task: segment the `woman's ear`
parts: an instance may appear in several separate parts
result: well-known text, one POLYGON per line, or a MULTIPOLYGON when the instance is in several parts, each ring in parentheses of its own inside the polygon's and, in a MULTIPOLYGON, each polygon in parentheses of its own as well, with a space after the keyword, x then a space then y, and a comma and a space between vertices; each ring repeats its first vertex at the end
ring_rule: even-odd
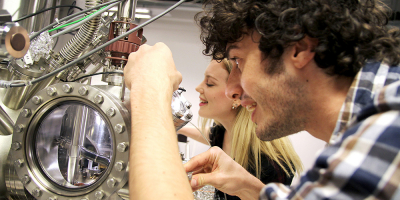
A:
POLYGON ((297 68, 302 68, 305 66, 314 58, 315 54, 315 48, 318 44, 318 40, 314 38, 311 38, 307 36, 306 35, 303 39, 295 43, 291 52, 291 59, 293 63, 293 65, 297 68))

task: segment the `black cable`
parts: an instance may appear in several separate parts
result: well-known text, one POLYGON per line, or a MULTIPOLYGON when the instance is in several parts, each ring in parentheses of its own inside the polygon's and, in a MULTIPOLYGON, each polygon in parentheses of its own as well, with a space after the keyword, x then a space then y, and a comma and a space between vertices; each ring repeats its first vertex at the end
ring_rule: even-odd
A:
POLYGON ((38 36, 43 32, 51 28, 53 28, 53 26, 57 25, 57 24, 75 17, 76 16, 87 13, 88 12, 95 9, 100 8, 107 5, 120 1, 123 1, 121 0, 116 0, 112 1, 98 5, 93 7, 79 12, 65 17, 61 19, 57 22, 54 22, 43 28, 37 32, 33 34, 30 36, 30 40, 32 40, 38 36))
MULTIPOLYGON (((73 7, 70 7, 67 12, 67 16, 73 14, 74 10, 73 11, 73 7)), ((74 2, 70 5, 75 6, 76 6, 76 1, 73 1, 74 2)))
POLYGON ((34 13, 24 16, 18 19, 13 21, 14 22, 18 22, 23 20, 34 16, 40 14, 49 10, 50 10, 63 7, 67 7, 79 9, 82 11, 83 9, 77 6, 71 5, 60 5, 52 7, 44 9, 43 9, 34 13))
POLYGON ((96 75, 105 74, 123 74, 123 72, 100 72, 92 74, 84 75, 74 80, 70 81, 67 82, 75 82, 84 78, 85 78, 96 75))
POLYGON ((184 92, 186 92, 186 89, 185 89, 181 87, 178 88, 178 89, 184 92))

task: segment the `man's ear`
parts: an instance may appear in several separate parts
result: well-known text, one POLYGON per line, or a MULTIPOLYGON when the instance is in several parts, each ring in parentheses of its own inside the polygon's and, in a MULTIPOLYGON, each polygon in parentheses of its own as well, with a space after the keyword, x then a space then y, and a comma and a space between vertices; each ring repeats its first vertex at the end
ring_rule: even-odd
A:
POLYGON ((307 36, 306 35, 303 39, 295 43, 291 52, 291 59, 295 67, 300 69, 307 65, 314 57, 315 55, 315 48, 318 44, 318 40, 314 38, 311 38, 307 36))

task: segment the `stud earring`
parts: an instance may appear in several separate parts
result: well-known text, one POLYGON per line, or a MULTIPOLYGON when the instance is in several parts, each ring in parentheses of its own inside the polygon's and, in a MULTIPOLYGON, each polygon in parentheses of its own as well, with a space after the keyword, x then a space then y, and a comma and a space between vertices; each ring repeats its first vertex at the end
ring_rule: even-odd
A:
POLYGON ((237 102, 234 102, 232 106, 232 110, 236 109, 239 105, 237 102))

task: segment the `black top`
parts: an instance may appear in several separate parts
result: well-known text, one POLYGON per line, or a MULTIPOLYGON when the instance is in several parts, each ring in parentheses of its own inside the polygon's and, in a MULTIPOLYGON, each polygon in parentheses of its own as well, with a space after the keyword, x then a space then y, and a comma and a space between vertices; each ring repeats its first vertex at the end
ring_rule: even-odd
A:
MULTIPOLYGON (((261 154, 261 165, 262 169, 260 179, 265 185, 271 182, 277 182, 282 183, 289 186, 291 183, 294 176, 291 172, 289 177, 280 166, 274 161, 269 158, 266 154, 261 154)), ((211 146, 219 146, 222 150, 224 136, 225 132, 225 128, 222 126, 215 126, 211 128, 210 140, 211 146)), ((225 199, 224 193, 216 189, 214 199, 221 199, 221 200, 225 199)), ((239 200, 240 198, 236 196, 231 196, 226 193, 227 200, 239 200)), ((253 176, 257 176, 256 175, 255 169, 251 168, 249 171, 253 176)), ((285 168, 290 172, 289 167, 284 163, 282 163, 285 168)))

